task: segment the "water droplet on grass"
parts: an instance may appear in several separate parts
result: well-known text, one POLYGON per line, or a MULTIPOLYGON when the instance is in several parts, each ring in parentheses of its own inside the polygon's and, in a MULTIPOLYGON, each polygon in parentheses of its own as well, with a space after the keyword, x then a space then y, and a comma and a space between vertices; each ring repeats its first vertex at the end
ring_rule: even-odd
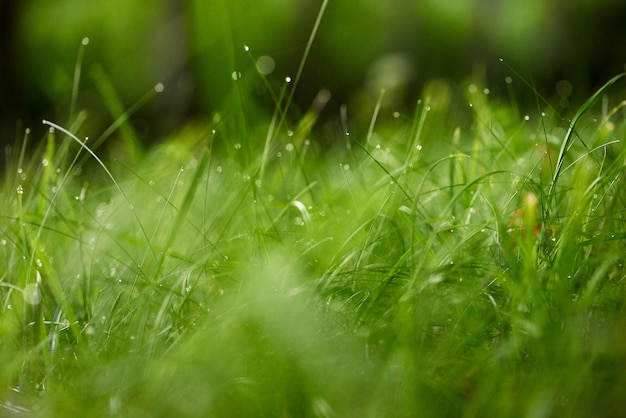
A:
POLYGON ((20 195, 23 195, 24 194, 24 190, 22 185, 18 185, 16 189, 16 193, 20 195))
POLYGON ((258 58, 256 62, 256 67, 258 72, 263 75, 269 75, 274 71, 275 67, 275 61, 269 56, 265 55, 258 58))

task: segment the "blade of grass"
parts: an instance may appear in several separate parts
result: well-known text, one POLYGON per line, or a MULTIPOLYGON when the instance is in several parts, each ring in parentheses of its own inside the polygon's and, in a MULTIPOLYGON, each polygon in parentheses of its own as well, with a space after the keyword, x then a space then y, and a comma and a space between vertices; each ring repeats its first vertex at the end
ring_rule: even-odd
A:
POLYGON ((576 126, 581 117, 601 98, 609 88, 626 75, 625 72, 614 77, 607 82, 588 99, 585 102, 578 110, 572 119, 567 132, 562 142, 556 163, 557 163, 548 193, 549 202, 556 199, 555 192, 556 187, 561 174, 566 154, 571 146, 575 132, 576 126))
POLYGON ((60 131, 72 139, 80 145, 81 149, 84 149, 87 153, 93 157, 96 162, 100 165, 112 182, 115 187, 120 193, 122 197, 127 203, 148 245, 148 248, 156 260, 156 251, 152 248, 152 244, 149 239, 148 235, 143 225, 134 208, 134 206, 124 190, 108 168, 100 158, 87 145, 72 133, 59 125, 44 119, 43 124, 47 125, 55 129, 60 131))
POLYGON ((68 122, 68 126, 72 126, 75 121, 78 92, 82 70, 82 66, 85 48, 89 43, 89 38, 86 37, 82 39, 81 44, 79 48, 74 70, 74 75, 72 89, 68 122))

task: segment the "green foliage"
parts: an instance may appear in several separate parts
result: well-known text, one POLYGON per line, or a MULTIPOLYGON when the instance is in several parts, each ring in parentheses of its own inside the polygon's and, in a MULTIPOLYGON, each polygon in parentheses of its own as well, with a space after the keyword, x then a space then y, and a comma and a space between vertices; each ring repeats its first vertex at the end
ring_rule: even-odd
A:
MULTIPOLYGON (((319 115, 319 103, 296 117, 290 104, 293 85, 287 83, 272 94, 276 111, 268 117, 248 103, 245 88, 235 84, 226 115, 188 123, 166 142, 142 154, 129 127, 121 132, 117 157, 103 158, 84 140, 52 121, 43 147, 30 158, 18 153, 9 159, 0 194, 0 405, 9 416, 337 416, 617 416, 624 396, 624 240, 626 233, 624 198, 624 101, 609 109, 613 85, 621 74, 590 98, 570 122, 541 100, 537 114, 520 115, 513 104, 498 103, 478 81, 466 85, 467 119, 425 96, 411 116, 385 108, 382 93, 368 124, 326 139, 312 129, 319 115)), ((100 80, 118 127, 124 126, 129 113, 120 108, 106 79, 100 80)))

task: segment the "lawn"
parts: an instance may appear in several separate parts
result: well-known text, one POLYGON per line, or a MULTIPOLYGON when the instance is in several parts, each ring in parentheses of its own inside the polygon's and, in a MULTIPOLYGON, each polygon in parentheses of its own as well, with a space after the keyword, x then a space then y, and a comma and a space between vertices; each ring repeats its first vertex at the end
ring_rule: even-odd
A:
POLYGON ((624 102, 619 90, 624 74, 618 75, 572 111, 562 110, 510 69, 508 79, 484 81, 477 77, 459 86, 452 106, 440 89, 417 99, 409 111, 387 105, 386 91, 358 112, 369 114, 365 119, 344 111, 334 129, 320 129, 319 114, 328 96, 323 91, 311 107, 298 112, 290 100, 299 80, 270 80, 258 73, 233 76, 232 98, 217 115, 187 122, 164 142, 145 150, 134 139, 127 109, 99 139, 75 136, 86 116, 74 108, 69 124, 45 120, 46 136, 35 141, 30 133, 6 156, 0 195, 0 416, 225 417, 414 417, 556 417, 623 416, 626 381, 625 257, 626 227, 624 180, 626 164, 624 102), (255 105, 245 87, 247 80, 264 82, 275 106, 269 111, 255 105), (513 97, 491 95, 490 90, 519 84, 537 107, 522 111, 513 97))

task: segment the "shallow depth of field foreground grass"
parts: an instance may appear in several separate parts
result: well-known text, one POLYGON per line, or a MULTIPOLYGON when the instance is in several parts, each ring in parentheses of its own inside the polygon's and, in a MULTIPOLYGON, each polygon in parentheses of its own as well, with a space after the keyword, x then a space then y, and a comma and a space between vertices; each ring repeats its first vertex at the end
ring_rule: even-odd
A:
POLYGON ((325 136, 309 129, 316 119, 316 107, 294 121, 280 98, 275 116, 251 115, 250 106, 233 106, 235 118, 191 123, 168 141, 143 155, 124 151, 124 142, 115 145, 115 158, 83 146, 65 128, 49 122, 50 132, 33 158, 16 151, 8 155, 0 195, 0 404, 2 416, 255 417, 620 416, 626 390, 625 245, 626 229, 624 178, 626 163, 624 103, 614 87, 618 75, 567 120, 542 100, 534 113, 518 113, 514 105, 495 101, 476 83, 463 91, 469 122, 420 100, 413 114, 395 113, 378 102, 365 126, 351 126, 350 109, 346 121, 351 132, 325 136))

